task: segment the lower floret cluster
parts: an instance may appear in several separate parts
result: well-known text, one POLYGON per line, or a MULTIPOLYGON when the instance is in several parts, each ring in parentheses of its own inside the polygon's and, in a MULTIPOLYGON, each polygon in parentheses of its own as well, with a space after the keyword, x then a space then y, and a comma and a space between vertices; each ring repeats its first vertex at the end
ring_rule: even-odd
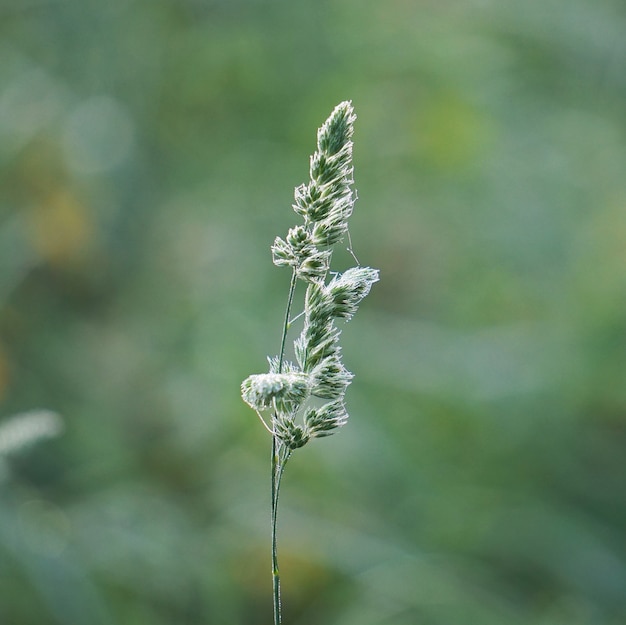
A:
POLYGON ((281 363, 279 358, 270 359, 270 373, 251 375, 242 384, 242 398, 258 412, 271 410, 272 432, 290 449, 301 447, 311 438, 325 436, 346 423, 348 416, 343 402, 346 390, 353 376, 341 362, 341 350, 338 343, 340 332, 335 325, 335 319, 350 319, 378 277, 378 270, 357 267, 335 277, 326 285, 317 281, 308 285, 305 301, 304 326, 300 335, 294 343, 297 363, 287 362, 281 363), (306 402, 310 397, 331 400, 318 408, 306 407, 306 402), (304 414, 302 425, 297 423, 297 418, 303 410, 304 414))

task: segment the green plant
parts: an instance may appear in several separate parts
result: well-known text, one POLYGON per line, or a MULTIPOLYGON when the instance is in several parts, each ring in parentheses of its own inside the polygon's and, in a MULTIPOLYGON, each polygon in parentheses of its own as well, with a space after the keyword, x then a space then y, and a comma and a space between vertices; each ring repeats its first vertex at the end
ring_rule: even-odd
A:
POLYGON ((280 580, 277 557, 276 526, 279 492, 283 472, 292 452, 312 439, 330 435, 349 419, 344 404, 345 392, 353 377, 341 361, 340 330, 336 325, 337 319, 350 320, 378 277, 378 270, 357 266, 338 274, 329 272, 333 246, 347 236, 349 241, 347 220, 352 213, 355 199, 353 191, 352 141, 353 125, 356 119, 351 102, 342 102, 333 111, 317 133, 317 150, 310 159, 310 181, 295 189, 294 211, 303 218, 303 223, 290 229, 285 239, 276 238, 272 247, 274 265, 291 267, 292 273, 278 356, 269 359, 269 373, 249 376, 242 384, 242 398, 253 408, 272 437, 271 468, 271 511, 274 624, 281 624, 280 580), (298 279, 306 283, 304 310, 297 318, 304 317, 303 328, 293 343, 295 363, 285 358, 287 336, 292 322, 291 313, 298 279))

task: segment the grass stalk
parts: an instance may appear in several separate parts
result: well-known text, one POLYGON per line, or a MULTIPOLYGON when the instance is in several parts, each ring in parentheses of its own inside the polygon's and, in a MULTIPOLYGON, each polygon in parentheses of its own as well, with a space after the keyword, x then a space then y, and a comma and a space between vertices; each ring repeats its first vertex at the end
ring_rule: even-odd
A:
MULTIPOLYGON (((282 619, 280 589, 280 577, 277 552, 277 517, 280 485, 285 466, 290 454, 281 459, 281 443, 273 431, 272 438, 271 463, 271 539, 273 598, 274 625, 281 625, 282 619)), ((297 275, 294 269, 292 274, 282 333, 278 367, 278 373, 282 373, 286 340, 289 328, 289 322, 293 300, 297 282, 297 275)), ((278 417, 274 413, 274 423, 278 417)))
POLYGON ((344 404, 345 392, 353 377, 341 362, 340 329, 336 325, 337 321, 349 321, 379 275, 377 270, 361 266, 352 267, 341 274, 334 272, 329 276, 332 247, 346 236, 350 242, 347 220, 352 213, 355 195, 352 189, 352 144, 353 124, 356 118, 351 102, 341 102, 317 133, 317 150, 310 159, 310 182, 295 188, 293 209, 305 222, 290 229, 285 239, 277 237, 272 246, 273 263, 278 266, 291 266, 292 272, 278 356, 269 360, 269 373, 251 375, 241 384, 242 398, 257 414, 272 436, 271 455, 271 542, 274 625, 282 625, 281 590, 277 551, 277 518, 280 486, 285 466, 293 451, 305 445, 309 440, 328 436, 346 423, 349 418, 344 404), (294 361, 285 360, 285 349, 295 291, 298 279, 306 283, 303 330, 294 341, 294 361), (271 414, 271 428, 267 425, 266 418, 271 414))

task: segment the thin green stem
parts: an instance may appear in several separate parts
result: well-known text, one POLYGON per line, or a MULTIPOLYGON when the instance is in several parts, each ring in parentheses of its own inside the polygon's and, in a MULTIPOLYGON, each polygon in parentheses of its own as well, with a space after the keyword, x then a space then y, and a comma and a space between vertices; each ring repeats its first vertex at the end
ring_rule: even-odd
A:
POLYGON ((274 625, 281 625, 281 607, 280 584, 280 578, 277 555, 277 518, 279 494, 281 480, 287 461, 290 456, 290 451, 284 452, 284 447, 273 438, 272 473, 272 497, 271 520, 272 550, 273 603, 274 611, 274 625))
POLYGON ((289 327, 289 321, 293 299, 297 281, 297 277, 295 269, 294 269, 292 274, 286 311, 283 326, 281 341, 281 345, 279 354, 278 373, 282 373, 282 369, 287 335, 289 327))
MULTIPOLYGON (((271 521, 272 555, 273 600, 274 618, 274 625, 281 625, 280 577, 277 554, 277 518, 279 491, 282 475, 287 461, 290 455, 289 451, 284 452, 284 447, 273 433, 272 440, 271 465, 271 521)), ((292 274, 285 316, 283 326, 278 366, 278 373, 282 373, 287 333, 288 334, 290 314, 297 281, 295 269, 292 274)))

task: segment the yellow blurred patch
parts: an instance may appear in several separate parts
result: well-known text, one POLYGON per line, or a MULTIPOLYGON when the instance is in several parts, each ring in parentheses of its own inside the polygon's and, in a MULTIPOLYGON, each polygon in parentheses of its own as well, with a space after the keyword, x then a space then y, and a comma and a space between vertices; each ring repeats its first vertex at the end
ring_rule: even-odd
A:
POLYGON ((69 190, 62 189, 52 191, 30 214, 29 227, 33 246, 42 259, 54 265, 62 266, 72 264, 83 257, 93 239, 93 226, 86 206, 75 197, 69 190))

